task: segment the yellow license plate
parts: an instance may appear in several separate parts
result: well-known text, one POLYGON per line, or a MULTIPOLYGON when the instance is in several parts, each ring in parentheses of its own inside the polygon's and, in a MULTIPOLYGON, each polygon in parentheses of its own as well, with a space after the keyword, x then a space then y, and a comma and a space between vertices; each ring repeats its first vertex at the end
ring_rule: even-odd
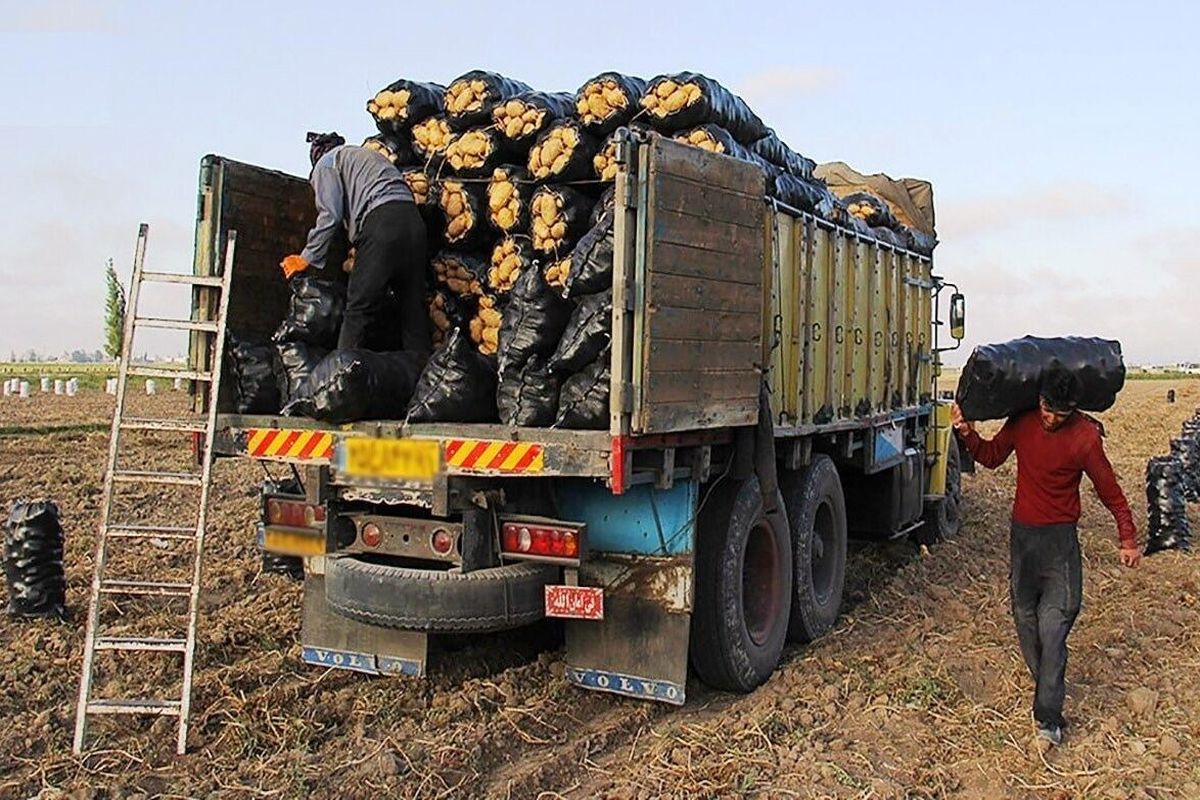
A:
POLYGON ((300 531, 293 529, 266 527, 263 536, 263 546, 266 551, 279 554, 298 556, 313 556, 324 555, 326 551, 326 538, 324 533, 319 531, 300 531))
POLYGON ((440 453, 439 442, 430 440, 407 440, 360 438, 348 438, 343 440, 344 456, 342 471, 347 476, 358 477, 429 481, 436 475, 439 468, 440 453))

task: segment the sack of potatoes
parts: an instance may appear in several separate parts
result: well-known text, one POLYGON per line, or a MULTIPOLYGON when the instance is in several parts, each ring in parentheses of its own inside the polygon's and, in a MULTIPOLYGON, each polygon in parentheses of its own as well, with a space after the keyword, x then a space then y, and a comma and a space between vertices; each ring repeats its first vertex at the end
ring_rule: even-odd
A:
POLYGON ((458 135, 447 147, 444 153, 444 162, 455 174, 466 177, 482 177, 490 175, 494 168, 503 160, 505 153, 505 143, 502 136, 493 127, 479 127, 470 129, 458 135))
POLYGON ((381 134, 405 135, 411 126, 443 111, 443 98, 446 88, 438 84, 417 82, 399 79, 378 92, 368 100, 366 106, 381 134))
POLYGON ((528 231, 530 215, 529 208, 532 195, 536 188, 525 168, 512 165, 503 165, 494 169, 487 188, 488 216, 489 222, 495 229, 504 234, 524 233, 528 231))
POLYGON ((744 101, 716 81, 698 73, 685 72, 659 76, 651 80, 639 103, 647 112, 647 119, 651 125, 665 132, 673 132, 708 123, 715 124, 730 132, 740 144, 749 145, 767 135, 769 129, 744 101))
POLYGON ((544 182, 549 181, 565 182, 592 179, 594 175, 593 159, 599 148, 599 140, 584 131, 578 119, 559 120, 547 128, 530 150, 528 164, 529 172, 534 179, 544 182))
POLYGON ((595 177, 602 181, 608 182, 615 180, 618 169, 617 158, 617 142, 626 130, 639 135, 648 131, 647 127, 634 123, 626 126, 622 126, 608 135, 601 143, 597 152, 593 159, 593 170, 595 177))
POLYGON ((436 183, 437 202, 445 221, 444 239, 446 243, 464 249, 483 244, 490 235, 486 214, 485 185, 446 177, 436 183))
POLYGON ((400 170, 401 176, 405 181, 413 195, 415 203, 419 206, 426 206, 432 202, 432 182, 428 174, 420 167, 407 167, 400 170))
POLYGON ((865 192, 857 192, 842 197, 842 201, 846 208, 847 213, 852 217, 862 220, 873 227, 881 227, 899 229, 903 227, 895 218, 886 202, 875 196, 865 192))
POLYGON ((496 295, 484 294, 478 298, 475 314, 470 319, 468 325, 470 337, 477 347, 479 353, 490 357, 497 355, 499 343, 499 335, 502 323, 502 314, 500 300, 496 295))
POLYGON ((750 151, 789 174, 805 180, 813 180, 816 162, 796 152, 780 139, 773 130, 769 130, 768 135, 752 143, 749 147, 750 151))
POLYGON ((504 295, 510 292, 517 281, 526 270, 537 268, 530 240, 523 236, 505 236, 493 249, 487 280, 488 289, 498 295, 504 295))
POLYGON ((496 106, 514 97, 534 91, 528 84, 493 73, 481 70, 473 70, 457 78, 447 86, 444 95, 445 116, 453 129, 461 131, 474 126, 490 124, 492 120, 492 113, 496 106))
POLYGON ((532 355, 547 357, 553 354, 561 338, 571 314, 572 306, 549 287, 537 269, 526 270, 516 283, 504 308, 499 334, 498 367, 502 379, 509 370, 521 369, 532 355))
POLYGON ((502 136, 514 145, 528 147, 532 145, 545 129, 558 120, 570 117, 574 109, 574 98, 568 93, 547 93, 534 91, 518 95, 496 106, 492 112, 492 121, 502 136))
POLYGON ((568 186, 545 185, 538 188, 533 194, 530 205, 531 213, 531 225, 530 229, 534 250, 539 253, 557 256, 569 252, 576 242, 587 230, 591 212, 595 204, 594 199, 568 186))
POLYGON ((439 287, 431 293, 428 305, 433 343, 435 348, 439 348, 444 344, 449 333, 455 327, 466 326, 470 318, 475 316, 477 296, 459 297, 446 287, 439 287))
POLYGON ((395 166, 402 167, 413 164, 416 158, 409 141, 390 134, 382 134, 366 138, 362 143, 362 147, 381 154, 395 166))
POLYGON ((567 258, 553 264, 545 270, 546 280, 556 287, 563 298, 573 298, 605 291, 612 288, 614 260, 614 213, 610 210, 600 216, 598 220, 577 243, 567 258), (549 273, 554 268, 554 275, 549 273))
POLYGON ((548 369, 545 358, 534 354, 520 369, 507 371, 497 385, 497 410, 501 424, 522 427, 546 427, 553 423, 559 406, 559 378, 548 369))
POLYGON ((576 114, 586 131, 597 136, 604 136, 630 121, 639 111, 639 101, 646 91, 647 84, 644 79, 615 72, 604 72, 585 82, 575 94, 576 114))
POLYGON ((484 259, 472 254, 443 249, 431 259, 431 265, 437 285, 443 286, 455 296, 460 297, 480 296, 484 293, 488 267, 484 259))
POLYGON ((444 157, 447 149, 456 137, 455 131, 451 128, 444 115, 435 115, 414 125, 411 130, 411 142, 413 151, 420 159, 428 164, 438 162, 444 157))

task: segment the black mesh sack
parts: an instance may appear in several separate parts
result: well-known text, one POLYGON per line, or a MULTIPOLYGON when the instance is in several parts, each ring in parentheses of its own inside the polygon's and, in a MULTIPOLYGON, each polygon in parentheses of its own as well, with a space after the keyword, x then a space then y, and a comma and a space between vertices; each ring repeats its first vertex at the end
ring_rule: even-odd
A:
POLYGON ((479 353, 475 345, 463 329, 455 328, 450 334, 444 347, 431 357, 419 379, 407 412, 407 423, 438 422, 492 422, 496 420, 496 375, 488 359, 479 353))
POLYGON ((534 354, 520 370, 509 370, 500 381, 497 391, 497 404, 500 422, 504 424, 523 427, 545 427, 552 424, 557 413, 559 393, 559 379, 547 366, 544 358, 534 354))
POLYGON ((596 136, 605 136, 622 126, 629 123, 640 110, 639 103, 646 91, 647 84, 644 79, 615 72, 604 72, 585 82, 575 94, 575 113, 586 130, 596 136))
POLYGON ((568 186, 540 186, 531 197, 530 231, 533 248, 536 252, 552 256, 566 255, 589 229, 589 221, 596 202, 595 198, 568 186))
POLYGON ((65 619, 65 577, 63 564, 64 536, 56 504, 49 500, 15 501, 4 527, 4 568, 9 594, 8 613, 15 616, 54 616, 65 619))
POLYGON ((590 180, 594 177, 593 160, 600 148, 600 140, 585 131, 576 119, 563 119, 552 124, 540 135, 530 151, 527 164, 530 175, 536 180, 542 182, 554 181, 560 183, 590 180))
POLYGON ((512 290, 508 305, 504 308, 499 335, 497 358, 501 379, 508 371, 520 369, 533 355, 550 356, 554 351, 563 333, 571 312, 571 306, 554 292, 536 268, 525 271, 512 290))
POLYGON ((231 334, 225 350, 232 375, 233 392, 236 414, 276 414, 281 406, 281 399, 276 371, 276 347, 271 342, 242 339, 231 334))
POLYGON ((336 346, 345 306, 346 292, 345 285, 302 273, 290 279, 291 296, 288 313, 272 338, 277 342, 302 342, 329 349, 336 346))
POLYGON ((404 351, 381 353, 359 349, 335 350, 318 364, 300 387, 296 398, 286 405, 282 413, 289 416, 303 416, 337 424, 374 419, 399 419, 404 415, 423 365, 421 355, 404 351))
POLYGON ((612 288, 614 247, 614 214, 610 211, 602 215, 595 226, 581 238, 566 260, 555 265, 559 267, 559 279, 555 283, 561 286, 560 292, 563 297, 574 297, 602 292, 612 288))
POLYGON ((530 206, 533 194, 537 187, 531 180, 526 167, 511 165, 501 165, 493 170, 486 192, 488 207, 488 220, 492 227, 499 232, 507 235, 528 233, 530 224, 530 206))
POLYGON ((303 342, 276 342, 275 347, 277 359, 276 374, 279 402, 277 409, 298 397, 300 389, 317 365, 325 359, 331 349, 307 344, 303 342))
POLYGON ((1179 549, 1188 550, 1190 546, 1190 532, 1183 492, 1183 466, 1174 456, 1160 456, 1149 459, 1146 471, 1146 493, 1148 509, 1148 540, 1144 551, 1147 556, 1166 549, 1179 549))
POLYGON ((805 180, 812 180, 816 164, 812 159, 807 158, 793 150, 785 143, 771 130, 766 136, 752 143, 749 147, 750 151, 789 174, 805 180))
POLYGON ((458 297, 466 297, 482 295, 486 284, 488 269, 488 262, 483 256, 472 253, 448 249, 444 249, 431 259, 431 265, 436 283, 445 288, 452 294, 458 297))
POLYGON ((887 203, 871 194, 863 192, 843 196, 842 201, 845 205, 848 213, 852 216, 863 220, 873 227, 884 227, 896 230, 902 230, 903 226, 895 217, 887 203))
POLYGON ((917 253, 924 255, 931 255, 938 242, 936 236, 924 233, 905 226, 904 233, 907 248, 917 253))
POLYGON ((807 181, 786 173, 779 173, 772 178, 769 194, 787 205, 802 211, 814 214, 824 219, 832 219, 836 216, 838 205, 836 197, 823 185, 815 181, 807 181))
POLYGON ((652 126, 667 132, 677 131, 708 123, 715 124, 728 131, 742 144, 749 145, 767 136, 769 129, 744 101, 714 80, 698 73, 684 72, 671 75, 664 75, 654 78, 649 84, 639 104, 647 111, 646 117, 652 126))
POLYGON ((712 152, 733 157, 760 167, 771 179, 781 170, 741 143, 728 131, 716 124, 709 123, 682 130, 675 134, 673 138, 677 141, 712 152))
POLYGON ((577 372, 598 358, 609 346, 611 338, 612 318, 612 289, 600 293, 583 296, 571 315, 559 344, 549 362, 550 369, 556 372, 567 373, 577 372))
POLYGON ((1170 455, 1178 460, 1180 465, 1180 489, 1185 501, 1194 502, 1200 499, 1200 441, 1195 438, 1185 436, 1174 438, 1170 441, 1170 455))
POLYGON ((489 226, 487 213, 486 186, 480 183, 447 178, 437 182, 434 188, 437 206, 443 214, 445 243, 460 250, 468 250, 486 247, 495 235, 489 226))
POLYGON ((510 99, 534 91, 531 87, 519 81, 494 73, 481 70, 473 70, 462 75, 448 85, 444 94, 444 104, 447 121, 456 130, 460 131, 474 126, 490 124, 492 113, 496 106, 510 99))
POLYGON ((559 428, 604 430, 609 427, 610 371, 610 359, 607 350, 598 359, 564 381, 560 390, 559 407, 554 426, 559 428))
POLYGON ((1097 338, 1066 337, 1060 338, 1041 338, 1029 336, 1007 342, 977 346, 963 368, 956 392, 956 400, 967 420, 1003 419, 1037 407, 1043 375, 1052 368, 1062 368, 1075 373, 1080 385, 1078 408, 1084 411, 1101 412, 1111 407, 1124 384, 1125 371, 1119 342, 1097 338))
POLYGON ((414 125, 410 132, 410 140, 413 151, 419 160, 427 167, 432 168, 440 165, 447 149, 457 136, 443 113, 430 117, 414 125))
POLYGON ((553 123, 571 116, 575 105, 573 96, 566 93, 549 93, 533 91, 520 94, 497 105, 492 112, 492 120, 497 131, 510 143, 521 150, 526 151, 534 144, 539 136, 553 123))
POLYGON ((382 155, 399 168, 411 165, 416 163, 417 158, 412 149, 411 143, 407 137, 402 138, 391 135, 382 134, 369 137, 363 141, 362 146, 382 155))
POLYGON ((490 177, 496 167, 516 156, 525 156, 524 151, 516 148, 493 127, 489 126, 470 129, 462 133, 451 142, 444 154, 444 165, 457 175, 471 178, 490 177))
POLYGON ((443 111, 443 98, 446 88, 438 84, 417 82, 401 79, 390 84, 369 99, 366 106, 380 132, 384 134, 404 136, 411 126, 443 111))
POLYGON ((597 152, 593 159, 593 174, 595 178, 604 182, 610 182, 614 180, 618 171, 617 154, 617 146, 622 135, 626 135, 630 131, 636 134, 643 134, 650 129, 635 122, 621 127, 609 134, 600 144, 597 152))

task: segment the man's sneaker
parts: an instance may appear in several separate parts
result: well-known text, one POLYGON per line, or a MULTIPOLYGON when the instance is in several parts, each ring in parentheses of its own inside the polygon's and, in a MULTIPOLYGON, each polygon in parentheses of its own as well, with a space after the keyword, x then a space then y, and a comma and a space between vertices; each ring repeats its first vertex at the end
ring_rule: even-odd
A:
POLYGON ((1057 726, 1039 726, 1037 733, 1038 738, 1054 746, 1060 745, 1063 740, 1063 732, 1061 727, 1057 726))

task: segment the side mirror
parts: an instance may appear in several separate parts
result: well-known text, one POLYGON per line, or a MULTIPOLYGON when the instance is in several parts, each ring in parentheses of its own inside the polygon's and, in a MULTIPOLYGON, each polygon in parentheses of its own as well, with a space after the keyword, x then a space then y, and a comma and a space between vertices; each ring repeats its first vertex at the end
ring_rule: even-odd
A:
POLYGON ((965 335, 965 296, 957 292, 951 295, 949 317, 950 315, 950 336, 957 341, 961 341, 965 335))

